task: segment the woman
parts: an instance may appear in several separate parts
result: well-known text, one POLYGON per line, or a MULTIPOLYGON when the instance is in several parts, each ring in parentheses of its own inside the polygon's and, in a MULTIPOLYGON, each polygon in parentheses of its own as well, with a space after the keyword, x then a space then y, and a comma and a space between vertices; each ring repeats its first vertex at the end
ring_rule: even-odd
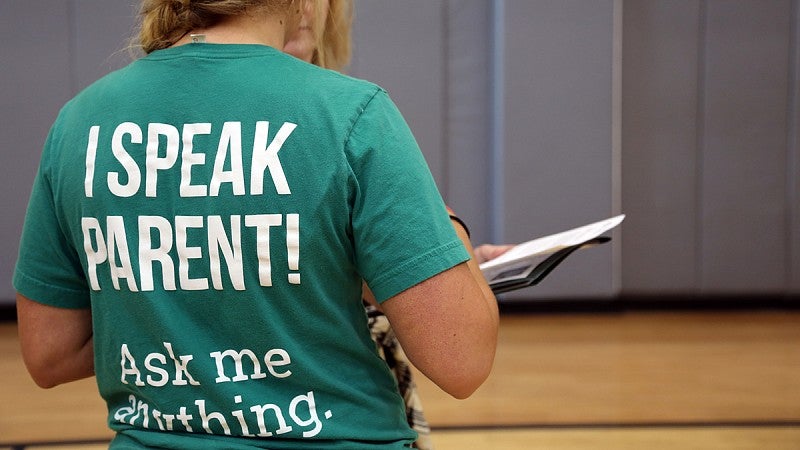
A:
POLYGON ((107 401, 110 427, 117 432, 111 448, 405 448, 414 441, 395 382, 370 339, 361 302, 361 280, 368 282, 414 366, 457 399, 469 396, 489 375, 496 345, 497 307, 494 297, 458 237, 408 127, 382 88, 315 67, 282 53, 287 39, 299 26, 305 2, 288 0, 145 0, 142 5, 141 45, 147 56, 93 84, 63 107, 48 137, 29 204, 15 276, 20 338, 24 360, 34 380, 45 388, 96 374, 100 395, 107 401))

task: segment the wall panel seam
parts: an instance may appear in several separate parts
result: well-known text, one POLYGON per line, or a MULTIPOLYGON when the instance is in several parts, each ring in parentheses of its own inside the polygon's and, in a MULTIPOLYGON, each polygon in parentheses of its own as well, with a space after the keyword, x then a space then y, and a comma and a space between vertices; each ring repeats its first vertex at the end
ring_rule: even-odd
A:
MULTIPOLYGON (((614 0, 612 7, 613 18, 612 23, 612 115, 611 119, 612 133, 611 151, 612 155, 611 168, 611 204, 612 214, 616 215, 622 213, 622 81, 622 68, 623 22, 623 16, 624 0, 614 0)), ((615 242, 612 246, 612 252, 611 285, 612 293, 616 294, 621 291, 622 283, 622 256, 621 231, 618 229, 613 232, 615 242)))
POLYGON ((440 150, 442 153, 443 164, 442 173, 443 182, 441 187, 442 193, 445 199, 452 198, 450 194, 452 183, 451 177, 452 153, 450 146, 450 132, 451 128, 450 124, 451 112, 451 96, 449 79, 453 77, 450 51, 451 39, 450 0, 444 0, 441 5, 441 18, 442 24, 441 47, 442 53, 440 56, 443 66, 441 73, 441 96, 440 100, 441 104, 441 116, 440 150))
POLYGON ((505 62, 504 51, 504 40, 505 0, 494 0, 492 4, 492 31, 491 54, 491 123, 490 127, 491 141, 491 170, 490 181, 490 237, 493 242, 504 243, 505 212, 504 197, 505 193, 504 152, 505 141, 504 136, 505 131, 504 114, 505 103, 504 98, 505 92, 504 88, 505 78, 504 66, 505 62))
POLYGON ((77 42, 78 36, 77 15, 76 11, 77 9, 76 0, 67 0, 66 7, 68 30, 68 59, 69 63, 68 72, 68 83, 70 96, 76 95, 78 91, 77 68, 76 60, 77 58, 77 42))
POLYGON ((787 210, 786 217, 786 250, 785 254, 786 282, 787 292, 790 292, 795 283, 800 283, 798 272, 800 272, 800 255, 796 254, 799 246, 793 241, 795 235, 800 229, 800 193, 798 193, 798 177, 800 154, 800 143, 798 143, 798 122, 800 118, 800 73, 800 0, 792 0, 790 6, 790 30, 788 54, 787 120, 786 179, 787 210))
POLYGON ((700 0, 698 4, 698 33, 697 52, 696 109, 695 170, 695 212, 694 223, 695 287, 701 293, 704 289, 703 245, 704 191, 703 187, 704 178, 705 124, 706 80, 707 22, 707 0, 700 0))

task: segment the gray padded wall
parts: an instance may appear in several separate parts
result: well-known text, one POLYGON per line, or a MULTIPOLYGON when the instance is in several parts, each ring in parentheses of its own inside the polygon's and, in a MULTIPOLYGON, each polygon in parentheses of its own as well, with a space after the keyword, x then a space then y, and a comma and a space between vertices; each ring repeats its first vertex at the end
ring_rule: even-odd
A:
POLYGON ((111 71, 125 65, 139 55, 131 49, 131 38, 135 33, 134 25, 137 12, 137 0, 117 0, 110 2, 106 0, 72 0, 70 3, 74 9, 72 34, 75 51, 72 63, 74 76, 75 88, 79 90, 111 71))
POLYGON ((477 244, 491 241, 494 230, 490 207, 495 186, 492 182, 493 170, 491 132, 494 121, 491 113, 492 37, 492 5, 484 0, 446 1, 447 7, 444 28, 446 35, 446 58, 445 95, 447 107, 445 129, 445 157, 448 161, 446 183, 443 187, 448 203, 469 225, 473 240, 477 244))
POLYGON ((700 166, 696 159, 697 119, 697 98, 699 14, 699 1, 664 0, 660 1, 627 2, 624 9, 623 92, 623 206, 627 215, 622 243, 624 261, 622 282, 625 289, 636 291, 692 292, 697 284, 699 265, 698 235, 699 221, 695 212, 699 205, 697 174, 700 166))
POLYGON ((798 0, 708 0, 684 1, 652 0, 625 3, 624 17, 623 122, 623 207, 629 215, 623 242, 623 287, 627 293, 757 294, 799 293, 800 253, 798 249, 798 132, 798 0))
POLYGON ((26 205, 42 146, 50 126, 64 102, 100 76, 127 63, 131 57, 126 48, 133 29, 135 1, 79 0, 2 0, 0 4, 0 36, 6 44, 0 51, 0 106, 0 193, 0 204, 4 213, 0 221, 0 304, 13 302, 14 291, 11 285, 11 278, 18 250, 18 241, 26 205))
POLYGON ((800 293, 800 230, 800 188, 800 1, 794 0, 792 5, 793 13, 793 19, 790 56, 790 86, 789 95, 790 99, 789 120, 789 141, 787 161, 788 189, 787 198, 790 210, 788 231, 790 236, 788 267, 790 274, 790 282, 789 291, 795 294, 800 293))
POLYGON ((37 167, 39 154, 51 122, 55 117, 61 104, 71 96, 70 81, 71 42, 69 38, 68 3, 43 0, 7 0, 0 2, 0 38, 5 43, 0 49, 1 80, 0 85, 0 104, 2 108, 0 119, 0 202, 3 213, 0 218, 0 298, 4 302, 13 302, 11 278, 18 250, 18 240, 32 179, 37 167))
POLYGON ((787 288, 787 211, 787 107, 790 22, 791 0, 763 2, 759 0, 741 1, 711 0, 706 2, 705 65, 701 109, 703 125, 701 147, 701 235, 700 248, 702 256, 700 291, 739 292, 746 290, 761 292, 780 292, 787 288))
POLYGON ((365 1, 356 1, 356 16, 353 33, 354 45, 354 57, 349 73, 354 76, 375 82, 385 88, 407 120, 414 133, 438 184, 445 185, 447 173, 442 149, 444 140, 444 92, 445 58, 443 23, 443 0, 365 1))
MULTIPOLYGON (((355 29, 355 55, 350 74, 377 82, 388 90, 413 128, 446 200, 472 227, 475 244, 491 241, 518 242, 612 216, 611 93, 614 2, 554 1, 446 1, 381 2, 357 1, 355 29), (502 91, 500 118, 492 116, 492 95, 502 91), (491 44, 494 27, 499 27, 502 42, 496 47, 491 44), (492 131, 499 133, 503 148, 492 148, 492 131), (501 73, 502 90, 495 91, 493 75, 501 73), (493 167, 493 151, 499 156, 500 167, 493 167), (506 48, 502 56, 492 55, 495 48, 506 48), (493 220, 492 214, 500 214, 500 220, 493 220)), ((591 250, 569 261, 536 289, 507 295, 511 298, 607 297, 614 294, 611 246, 591 250)))
MULTIPOLYGON (((612 111, 613 40, 614 34, 614 2, 610 0, 588 2, 584 0, 510 0, 505 2, 502 20, 504 47, 502 63, 504 102, 502 110, 503 162, 503 200, 503 227, 500 237, 504 242, 519 242, 607 218, 613 215, 612 198, 612 111)), ((590 249, 568 259, 537 287, 509 294, 510 298, 605 297, 614 295, 611 246, 617 245, 615 240, 611 245, 590 249)))
POLYGON ((491 4, 485 0, 412 0, 400 2, 365 0, 357 0, 354 30, 354 58, 349 70, 351 75, 378 83, 387 90, 407 119, 418 140, 446 202, 468 222, 475 242, 488 242, 491 236, 489 210, 491 185, 490 174, 490 68, 491 4))
MULTIPOLYGON (((523 240, 608 217, 620 209, 628 215, 613 244, 572 256, 540 286, 507 296, 512 299, 591 298, 630 294, 800 293, 800 86, 800 0, 357 0, 352 74, 385 86, 411 124, 446 200, 472 225, 474 243, 523 240), (622 59, 614 49, 621 32, 622 59), (621 89, 614 88, 621 72, 621 89), (616 112, 621 101, 621 124, 616 112)), ((60 106, 86 84, 130 60, 126 47, 132 28, 135 0, 0 0, 0 35, 6 43, 0 51, 0 198, 4 213, 0 223, 0 304, 13 302, 11 278, 26 201, 43 141, 60 106)))

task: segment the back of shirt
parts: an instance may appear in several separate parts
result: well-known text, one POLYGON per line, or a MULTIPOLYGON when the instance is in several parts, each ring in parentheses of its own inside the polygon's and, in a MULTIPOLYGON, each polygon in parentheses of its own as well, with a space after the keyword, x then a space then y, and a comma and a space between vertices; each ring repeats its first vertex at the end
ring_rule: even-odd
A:
POLYGON ((322 445, 346 448, 405 445, 413 440, 394 381, 371 341, 361 300, 361 282, 364 278, 381 301, 469 258, 454 232, 439 194, 410 131, 385 92, 374 85, 309 65, 266 46, 192 44, 156 52, 98 81, 66 105, 50 132, 29 206, 14 283, 18 291, 35 301, 66 308, 92 308, 97 382, 109 406, 109 426, 120 432, 114 443, 146 446, 299 448, 322 445))

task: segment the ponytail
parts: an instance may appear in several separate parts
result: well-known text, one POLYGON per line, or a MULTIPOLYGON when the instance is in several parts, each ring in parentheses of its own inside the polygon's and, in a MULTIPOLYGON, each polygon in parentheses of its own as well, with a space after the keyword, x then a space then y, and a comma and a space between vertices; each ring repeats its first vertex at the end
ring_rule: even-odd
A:
POLYGON ((285 11, 293 4, 295 0, 143 0, 140 8, 141 26, 139 32, 139 43, 144 53, 148 54, 154 51, 170 47, 192 30, 210 27, 220 22, 227 17, 241 15, 252 9, 265 8, 270 12, 285 11))

